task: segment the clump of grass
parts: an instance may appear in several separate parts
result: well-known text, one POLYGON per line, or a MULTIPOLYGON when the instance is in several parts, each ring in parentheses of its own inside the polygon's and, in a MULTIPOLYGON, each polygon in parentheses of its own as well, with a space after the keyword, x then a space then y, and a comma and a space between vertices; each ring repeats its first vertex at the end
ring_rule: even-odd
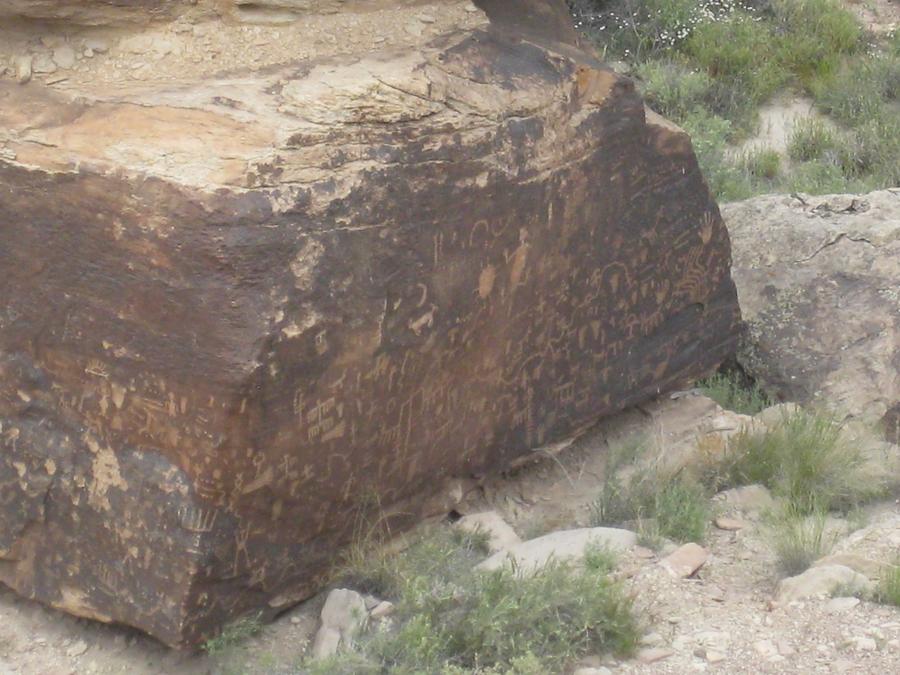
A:
POLYGON ((736 412, 740 414, 755 415, 773 404, 771 398, 755 383, 749 383, 737 373, 718 373, 696 384, 704 395, 713 400, 722 408, 736 412))
POLYGON ((839 145, 835 132, 831 127, 821 120, 816 118, 805 118, 797 122, 792 130, 789 141, 788 151, 791 158, 798 161, 806 161, 817 160, 825 158, 827 153, 834 153, 839 145))
POLYGON ((219 635, 206 641, 203 646, 203 650, 211 656, 218 657, 231 652, 247 640, 259 634, 262 630, 261 615, 258 614, 244 617, 225 626, 219 635))
POLYGON ((807 570, 813 563, 829 553, 834 545, 835 537, 826 531, 827 513, 819 508, 811 513, 800 512, 788 506, 779 513, 768 515, 767 532, 776 556, 779 571, 784 576, 794 576, 807 570))
POLYGON ((391 622, 358 639, 358 650, 310 667, 317 673, 410 673, 479 672, 516 673, 560 672, 585 654, 609 652, 626 655, 634 651, 639 633, 632 606, 621 586, 607 575, 612 563, 603 551, 591 552, 581 569, 553 561, 530 575, 506 568, 490 572, 476 572, 472 566, 484 556, 462 535, 446 528, 435 528, 398 554, 389 556, 391 573, 387 580, 380 571, 376 576, 383 584, 384 595, 397 606, 391 622))
POLYGON ((681 474, 671 474, 655 469, 645 471, 639 470, 632 472, 628 478, 623 478, 616 472, 608 472, 597 498, 591 505, 591 523, 596 526, 636 526, 642 540, 653 548, 665 538, 683 543, 704 541, 712 514, 707 489, 698 482, 681 474))
POLYGON ((758 148, 746 153, 741 159, 743 165, 746 169, 754 178, 771 181, 778 177, 781 169, 781 155, 776 151, 769 148, 758 148))
POLYGON ((820 194, 839 193, 847 191, 852 192, 866 192, 866 187, 849 182, 837 165, 819 161, 810 161, 795 166, 787 179, 784 187, 785 191, 812 194, 820 194))
POLYGON ((671 119, 678 121, 683 120, 695 110, 707 106, 714 82, 705 72, 670 59, 648 61, 637 66, 637 73, 643 82, 643 93, 648 103, 654 110, 671 119))
POLYGON ((858 50, 862 44, 862 29, 855 17, 836 0, 771 0, 771 7, 774 17, 774 34, 778 39, 778 60, 803 84, 807 84, 815 78, 831 73, 836 69, 842 57, 858 50))
POLYGON ((743 431, 731 439, 724 455, 707 475, 719 488, 761 483, 787 501, 797 513, 807 514, 835 509, 847 510, 880 494, 881 489, 865 471, 865 460, 860 448, 849 445, 842 439, 839 426, 832 418, 804 411, 799 411, 785 416, 779 423, 763 432, 743 431))
POLYGON ((880 603, 900 607, 900 559, 897 559, 884 573, 878 585, 875 590, 874 599, 880 603))
POLYGON ((721 198, 729 201, 747 198, 753 194, 753 185, 747 173, 728 159, 727 154, 730 139, 735 136, 734 125, 728 120, 704 109, 698 108, 681 120, 675 119, 691 137, 696 156, 711 190, 721 198))
MULTIPOLYGON (((731 90, 743 92, 744 105, 754 106, 766 100, 788 81, 789 74, 776 58, 772 48, 772 36, 767 26, 742 13, 737 13, 725 21, 703 23, 695 30, 686 44, 685 51, 689 57, 705 69, 709 76, 727 85, 731 90)), ((720 108, 720 112, 727 111, 728 107, 720 108)))

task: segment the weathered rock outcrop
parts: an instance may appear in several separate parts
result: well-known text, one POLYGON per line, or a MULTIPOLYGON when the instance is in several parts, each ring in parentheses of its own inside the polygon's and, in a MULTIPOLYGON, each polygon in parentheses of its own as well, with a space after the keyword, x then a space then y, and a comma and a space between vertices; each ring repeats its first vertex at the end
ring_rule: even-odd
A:
POLYGON ((900 190, 887 190, 860 196, 767 196, 724 206, 723 212, 733 239, 735 279, 749 332, 739 357, 745 368, 765 386, 792 401, 815 401, 844 414, 870 421, 883 421, 889 438, 896 442, 900 420, 900 190))
MULTIPOLYGON (((29 83, 11 66, 0 91, 0 580, 29 597, 84 616, 134 625, 173 645, 195 645, 242 612, 276 613, 312 592, 367 505, 377 504, 401 527, 418 518, 442 482, 495 470, 529 450, 571 435, 598 418, 706 373, 733 350, 738 319, 727 233, 699 172, 687 135, 646 111, 631 82, 612 73, 579 48, 562 3, 493 1, 480 4, 348 2, 339 14, 303 14, 303 20, 276 26, 180 17, 137 32, 67 26, 37 42, 20 28, 0 35, 8 64, 52 59, 56 68, 34 69, 29 83)), ((28 6, 111 4, 37 2, 28 6)))

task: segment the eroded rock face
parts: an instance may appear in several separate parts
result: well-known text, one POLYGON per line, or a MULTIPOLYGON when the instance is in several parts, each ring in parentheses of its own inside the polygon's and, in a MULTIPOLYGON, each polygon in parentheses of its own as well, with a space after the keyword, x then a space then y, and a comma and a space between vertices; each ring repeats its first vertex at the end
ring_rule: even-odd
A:
MULTIPOLYGON (((193 69, 181 42, 181 28, 153 28, 151 44, 170 39, 152 70, 128 67, 147 58, 121 46, 148 34, 106 36, 109 49, 77 62, 64 79, 0 80, 0 485, 0 579, 23 594, 83 616, 133 625, 173 645, 196 645, 229 620, 250 611, 271 615, 313 592, 373 499, 398 528, 417 520, 441 484, 494 470, 538 446, 566 438, 597 419, 711 371, 734 348, 738 315, 726 232, 696 165, 687 135, 645 110, 631 82, 608 71, 577 45, 561 3, 520 4, 518 13, 498 0, 481 8, 454 2, 371 11, 362 22, 358 53, 346 54, 351 39, 278 64, 276 58, 211 75, 209 64, 193 69), (380 42, 370 27, 417 27, 380 42)), ((303 28, 252 28, 260 41, 303 28)))
POLYGON ((792 401, 817 402, 843 414, 871 422, 882 421, 889 440, 897 439, 900 404, 900 190, 887 190, 859 196, 832 195, 820 197, 768 196, 728 205, 722 209, 733 238, 735 262, 734 274, 749 332, 740 358, 746 369, 765 386, 792 401))

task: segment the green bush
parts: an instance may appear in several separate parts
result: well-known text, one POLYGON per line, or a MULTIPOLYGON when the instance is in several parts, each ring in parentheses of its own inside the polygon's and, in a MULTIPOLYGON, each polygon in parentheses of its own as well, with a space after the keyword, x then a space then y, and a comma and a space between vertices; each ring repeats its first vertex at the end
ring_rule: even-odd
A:
POLYGON ((696 156, 711 190, 721 198, 728 201, 746 198, 753 194, 752 184, 747 173, 730 161, 726 155, 728 141, 732 134, 733 126, 730 121, 701 109, 696 109, 681 122, 685 131, 691 136, 696 156))
POLYGON ((772 7, 775 18, 775 32, 779 37, 777 51, 779 60, 787 70, 794 74, 802 84, 807 85, 816 78, 826 76, 836 69, 842 57, 857 50, 861 46, 862 31, 857 19, 836 0, 772 0, 772 7))
POLYGON ((786 182, 785 191, 812 194, 829 194, 845 192, 861 191, 850 185, 839 167, 834 164, 816 161, 799 164, 793 168, 786 182))
POLYGON ((876 55, 867 55, 848 60, 835 74, 817 79, 812 88, 817 106, 823 111, 844 124, 852 127, 876 118, 887 116, 897 117, 900 113, 885 106, 898 99, 900 87, 900 58, 894 56, 876 55))
POLYGON ((210 639, 204 643, 203 650, 213 657, 221 657, 229 654, 241 646, 246 640, 259 634, 263 627, 258 614, 241 618, 225 626, 217 637, 210 639))
POLYGON ((836 133, 830 126, 823 121, 814 117, 804 119, 797 122, 791 132, 789 140, 788 151, 791 158, 800 161, 809 161, 823 159, 829 152, 833 156, 839 145, 836 133))
POLYGON ((815 562, 830 552, 835 542, 835 537, 826 532, 827 515, 824 511, 816 510, 809 514, 796 512, 791 507, 779 512, 768 516, 766 523, 766 533, 773 547, 780 573, 784 576, 794 576, 803 572, 815 562))
POLYGON ((713 400, 724 409, 731 410, 740 414, 755 415, 774 403, 771 399, 756 383, 749 384, 737 374, 726 374, 718 373, 710 377, 700 381, 696 385, 704 395, 713 400))
POLYGON ((708 475, 717 488, 761 483, 787 501, 793 511, 799 514, 806 514, 834 509, 848 510, 858 504, 879 495, 883 489, 864 470, 864 458, 860 449, 843 442, 839 425, 829 417, 801 411, 785 416, 778 424, 763 432, 743 431, 731 439, 724 456, 708 475))
POLYGON ((554 561, 533 573, 525 574, 506 568, 484 573, 472 569, 481 556, 445 528, 436 528, 399 554, 382 556, 390 561, 391 579, 383 586, 396 608, 391 624, 383 624, 360 638, 357 650, 308 667, 311 673, 460 673, 465 672, 528 673, 561 672, 581 656, 609 652, 628 656, 636 647, 639 631, 630 602, 620 585, 609 577, 610 559, 605 552, 590 553, 581 570, 554 561))
POLYGON ((874 596, 876 601, 884 604, 891 605, 900 608, 900 559, 897 559, 892 565, 887 568, 876 589, 874 596))
POLYGON ((622 58, 633 64, 649 105, 684 128, 692 137, 702 171, 713 193, 722 201, 734 201, 762 193, 797 191, 812 193, 866 191, 900 185, 900 30, 869 46, 857 18, 837 0, 646 0, 570 0, 588 31, 610 58, 622 58), (791 165, 781 166, 773 152, 737 157, 732 145, 755 133, 760 105, 791 85, 812 93, 818 109, 839 123, 833 131, 823 127, 802 129, 790 145, 791 165))
POLYGON ((692 34, 685 47, 685 52, 713 78, 726 83, 733 89, 738 90, 748 105, 755 106, 764 101, 787 82, 788 74, 776 58, 771 46, 772 36, 766 26, 742 15, 737 15, 727 21, 701 24, 692 34))
POLYGON ((694 70, 674 61, 651 60, 639 65, 637 69, 637 74, 643 82, 642 92, 650 106, 659 113, 679 123, 695 110, 706 105, 714 82, 705 72, 694 70))
POLYGON ((756 179, 771 181, 778 177, 781 169, 781 156, 777 151, 767 148, 759 148, 748 152, 740 159, 745 169, 756 179))
POLYGON ((636 526, 646 541, 658 543, 663 538, 683 543, 690 542, 703 543, 712 515, 708 491, 701 484, 684 476, 666 474, 655 470, 634 472, 628 480, 622 479, 615 474, 607 476, 597 498, 591 505, 591 521, 593 525, 636 526))

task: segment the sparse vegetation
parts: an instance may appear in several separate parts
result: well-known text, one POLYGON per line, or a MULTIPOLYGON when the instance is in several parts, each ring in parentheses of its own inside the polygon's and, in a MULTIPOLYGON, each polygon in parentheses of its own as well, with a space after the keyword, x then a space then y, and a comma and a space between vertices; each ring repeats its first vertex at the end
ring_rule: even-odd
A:
POLYGON ((712 399, 724 409, 747 415, 755 415, 773 404, 771 398, 755 383, 750 383, 738 373, 718 373, 696 384, 704 395, 712 399))
MULTIPOLYGON (((665 538, 679 542, 703 542, 712 515, 708 492, 699 482, 679 473, 674 474, 657 469, 622 471, 623 464, 619 459, 620 451, 611 449, 611 455, 615 459, 607 465, 606 475, 598 497, 591 506, 591 520, 594 525, 630 526, 636 528, 643 543, 654 548, 665 538)), ((644 454, 643 450, 632 450, 635 441, 630 441, 624 446, 629 448, 624 454, 633 460, 644 454)))
POLYGON ((767 192, 802 191, 812 193, 867 190, 900 185, 900 112, 897 95, 900 88, 900 39, 897 32, 880 40, 865 34, 855 17, 836 0, 569 0, 579 25, 608 59, 630 62, 649 104, 691 133, 701 166, 712 190, 725 202, 767 192), (810 122, 792 138, 787 158, 774 148, 761 148, 749 156, 730 149, 756 131, 759 107, 781 92, 811 95, 819 112, 827 114, 836 125, 834 130, 810 122))
POLYGON ((219 635, 209 640, 203 645, 203 649, 218 665, 216 672, 222 675, 241 675, 245 672, 244 663, 245 658, 244 649, 245 643, 262 632, 261 615, 256 614, 241 618, 225 626, 219 635))
POLYGON ((361 638, 357 649, 316 664, 307 664, 307 673, 520 673, 558 672, 579 657, 589 653, 629 654, 635 647, 639 633, 631 604, 620 586, 607 575, 614 563, 606 551, 592 551, 580 570, 555 561, 528 576, 507 568, 491 572, 475 572, 472 567, 483 557, 482 542, 445 527, 435 527, 400 553, 392 554, 373 549, 366 567, 347 569, 351 579, 395 602, 397 609, 390 624, 382 624, 361 638))
POLYGON ((874 593, 874 599, 880 603, 894 606, 900 608, 900 557, 891 566, 886 569, 874 593))
POLYGON ((784 576, 793 576, 801 573, 810 567, 814 562, 830 552, 836 540, 834 533, 827 532, 827 513, 819 508, 810 513, 798 511, 789 506, 774 514, 769 514, 766 524, 769 538, 776 556, 779 572, 784 576))
POLYGON ((864 470, 865 461, 860 448, 849 445, 842 439, 839 425, 830 417, 804 411, 799 411, 785 416, 778 424, 764 432, 742 431, 731 440, 724 456, 707 470, 707 480, 719 488, 758 483, 770 488, 774 494, 784 498, 794 511, 801 515, 837 509, 845 511, 880 494, 883 488, 864 470))

